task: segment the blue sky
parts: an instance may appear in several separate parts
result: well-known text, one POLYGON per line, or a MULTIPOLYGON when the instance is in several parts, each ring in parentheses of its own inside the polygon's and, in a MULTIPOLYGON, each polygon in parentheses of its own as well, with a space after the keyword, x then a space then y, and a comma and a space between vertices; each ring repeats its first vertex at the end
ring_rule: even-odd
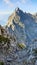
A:
POLYGON ((36 13, 37 11, 37 0, 0 0, 0 23, 1 25, 5 25, 7 22, 8 18, 14 10, 17 6, 18 7, 24 11, 24 12, 27 11, 25 12, 36 13))

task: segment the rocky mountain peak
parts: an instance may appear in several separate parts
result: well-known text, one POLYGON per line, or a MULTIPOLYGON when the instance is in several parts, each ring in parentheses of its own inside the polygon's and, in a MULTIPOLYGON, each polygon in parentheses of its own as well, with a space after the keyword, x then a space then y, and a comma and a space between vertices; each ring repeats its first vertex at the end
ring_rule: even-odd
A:
POLYGON ((11 16, 9 17, 7 27, 8 25, 8 31, 9 29, 10 33, 13 33, 13 31, 19 41, 23 42, 24 43, 25 43, 25 39, 28 43, 32 43, 32 40, 36 38, 37 38, 37 27, 35 26, 37 26, 35 18, 33 15, 25 12, 25 13, 19 8, 17 7, 11 16), (35 31, 36 31, 36 32, 35 33, 35 31))
POLYGON ((15 14, 19 15, 20 13, 20 15, 24 13, 19 7, 17 7, 14 12, 15 12, 15 14))
POLYGON ((20 10, 18 6, 15 10, 15 11, 19 11, 20 10))

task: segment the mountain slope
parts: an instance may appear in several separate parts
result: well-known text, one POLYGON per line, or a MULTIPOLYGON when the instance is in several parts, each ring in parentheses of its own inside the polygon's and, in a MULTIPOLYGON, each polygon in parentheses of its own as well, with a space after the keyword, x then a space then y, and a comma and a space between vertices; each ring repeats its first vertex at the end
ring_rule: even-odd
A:
POLYGON ((16 35, 16 37, 18 41, 18 42, 23 43, 33 43, 31 42, 35 39, 37 39, 37 26, 35 18, 32 14, 28 13, 25 12, 25 13, 21 10, 18 8, 16 8, 14 12, 12 14, 8 19, 8 24, 7 22, 8 29, 11 34, 14 33, 12 34, 16 35))

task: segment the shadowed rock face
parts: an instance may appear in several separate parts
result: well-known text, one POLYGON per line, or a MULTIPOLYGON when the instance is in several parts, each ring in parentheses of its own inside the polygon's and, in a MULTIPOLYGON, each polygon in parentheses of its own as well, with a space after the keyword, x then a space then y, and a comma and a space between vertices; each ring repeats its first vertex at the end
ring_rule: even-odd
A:
POLYGON ((9 33, 14 33, 16 36, 18 41, 21 42, 28 43, 32 43, 33 38, 34 39, 37 39, 37 25, 36 21, 37 21, 36 17, 37 17, 36 15, 31 15, 33 14, 27 13, 25 11, 25 13, 21 10, 18 8, 16 8, 14 12, 12 14, 8 19, 8 24, 7 22, 8 30, 11 32, 9 33))

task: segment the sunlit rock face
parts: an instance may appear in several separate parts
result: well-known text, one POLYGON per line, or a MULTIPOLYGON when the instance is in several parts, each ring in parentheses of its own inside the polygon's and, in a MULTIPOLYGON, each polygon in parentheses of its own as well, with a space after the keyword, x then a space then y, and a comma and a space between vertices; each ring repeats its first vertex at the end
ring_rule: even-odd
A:
POLYGON ((13 13, 12 13, 8 19, 7 25, 8 27, 8 29, 11 34, 14 33, 14 35, 16 35, 18 42, 26 43, 29 44, 27 43, 32 43, 33 39, 35 39, 36 38, 37 40, 37 25, 36 21, 37 17, 36 19, 37 16, 31 15, 33 14, 27 13, 25 11, 25 13, 21 10, 18 8, 17 7, 13 13))

